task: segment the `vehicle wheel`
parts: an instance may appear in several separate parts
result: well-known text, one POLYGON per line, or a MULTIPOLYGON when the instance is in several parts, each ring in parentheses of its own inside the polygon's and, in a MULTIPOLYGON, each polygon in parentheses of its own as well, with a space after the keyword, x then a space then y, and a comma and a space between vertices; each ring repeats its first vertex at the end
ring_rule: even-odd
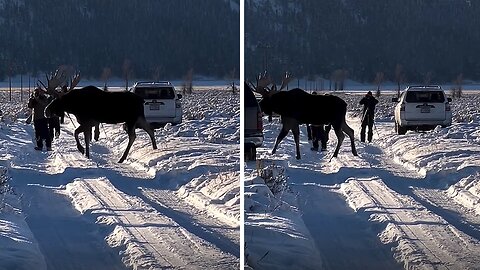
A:
POLYGON ((402 126, 397 123, 395 123, 395 129, 397 133, 397 134, 402 135, 404 135, 407 131, 407 127, 402 126))
POLYGON ((251 143, 247 144, 246 144, 244 148, 245 154, 245 160, 248 161, 255 161, 256 159, 256 148, 254 144, 249 144, 251 143))

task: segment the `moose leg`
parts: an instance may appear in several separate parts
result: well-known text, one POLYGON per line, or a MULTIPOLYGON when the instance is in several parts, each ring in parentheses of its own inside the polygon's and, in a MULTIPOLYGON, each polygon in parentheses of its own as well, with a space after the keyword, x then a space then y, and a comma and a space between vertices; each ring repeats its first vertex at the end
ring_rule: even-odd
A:
POLYGON ((275 154, 277 148, 280 142, 285 138, 289 131, 289 130, 282 126, 282 128, 276 140, 275 146, 274 147, 272 151, 272 154, 275 154))
POLYGON ((87 127, 84 129, 84 133, 85 149, 85 154, 87 158, 90 158, 89 151, 89 145, 91 140, 92 134, 92 127, 87 127))
POLYGON ((297 125, 291 129, 293 134, 296 147, 296 160, 301 159, 299 144, 299 135, 300 131, 299 129, 299 125, 297 125))
POLYGON ((136 125, 137 127, 141 128, 148 133, 149 136, 151 140, 153 149, 157 149, 157 146, 156 141, 154 135, 154 131, 151 127, 149 123, 144 119, 138 119, 136 125))
POLYGON ((96 124, 94 130, 94 137, 95 141, 98 141, 99 139, 100 134, 99 127, 100 124, 96 124))
POLYGON ((354 141, 354 131, 350 126, 349 128, 348 124, 344 121, 342 125, 342 129, 349 137, 351 142, 351 146, 352 152, 354 156, 358 156, 358 153, 357 153, 354 141))
POLYGON ((127 130, 129 138, 128 144, 127 147, 122 156, 118 162, 121 163, 125 160, 134 141, 136 137, 135 129, 135 125, 133 124, 127 124, 127 130))
POLYGON ((83 132, 84 132, 84 126, 80 125, 79 127, 75 129, 74 134, 74 135, 76 142, 77 149, 83 154, 85 154, 85 150, 83 146, 81 144, 79 138, 79 134, 83 132))
POLYGON ((345 136, 342 130, 341 126, 333 126, 334 130, 337 137, 337 145, 335 151, 333 155, 333 157, 337 157, 340 147, 343 141, 345 136))

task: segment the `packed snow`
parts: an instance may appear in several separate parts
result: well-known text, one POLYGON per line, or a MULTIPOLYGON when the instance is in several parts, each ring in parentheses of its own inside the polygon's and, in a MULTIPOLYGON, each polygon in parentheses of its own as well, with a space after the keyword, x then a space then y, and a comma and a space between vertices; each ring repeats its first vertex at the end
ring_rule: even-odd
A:
POLYGON ((142 130, 137 130, 137 137, 125 162, 120 165, 117 161, 127 146, 128 138, 120 125, 100 125, 100 141, 91 143, 90 160, 77 151, 72 133, 77 125, 75 118, 66 117, 59 138, 54 140, 52 152, 34 151, 34 127, 25 123, 28 112, 24 93, 22 102, 20 92, 14 91, 11 102, 8 90, 0 91, 0 109, 2 113, 0 124, 0 170, 2 191, 0 197, 0 269, 238 269, 240 265, 240 117, 239 94, 226 91, 223 85, 195 91, 183 97, 184 118, 182 123, 176 126, 167 125, 154 132, 159 149, 153 150, 147 134, 142 130))
POLYGON ((307 141, 305 124, 301 128, 301 159, 296 161, 293 137, 290 133, 279 146, 276 154, 272 155, 271 150, 280 129, 279 119, 275 118, 270 124, 264 117, 265 144, 257 150, 257 162, 245 162, 245 268, 262 269, 480 269, 480 232, 480 113, 478 107, 480 103, 480 92, 472 91, 452 101, 453 125, 445 128, 438 127, 431 131, 423 132, 408 131, 406 135, 397 135, 394 131, 392 93, 383 93, 377 107, 373 141, 369 143, 359 142, 361 106, 357 104, 364 93, 334 93, 345 99, 348 104, 347 122, 355 131, 358 158, 352 155, 348 138, 344 142, 338 157, 329 161, 336 144, 336 136, 331 131, 327 152, 314 152, 310 150, 311 142, 307 141))

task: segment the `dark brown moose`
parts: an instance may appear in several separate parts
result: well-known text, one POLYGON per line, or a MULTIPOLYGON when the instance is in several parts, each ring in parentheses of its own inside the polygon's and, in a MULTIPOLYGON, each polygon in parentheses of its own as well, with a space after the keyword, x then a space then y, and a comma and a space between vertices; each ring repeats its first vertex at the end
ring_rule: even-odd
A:
POLYGON ((333 128, 337 137, 337 145, 334 153, 332 157, 337 157, 341 145, 345 137, 344 132, 349 136, 351 143, 351 148, 353 155, 358 156, 354 142, 354 130, 347 125, 346 121, 347 103, 339 97, 332 95, 313 95, 308 93, 301 89, 297 88, 287 91, 281 91, 288 83, 290 78, 287 73, 278 92, 274 83, 271 88, 267 87, 272 83, 271 78, 265 75, 260 75, 257 79, 256 92, 262 95, 260 106, 263 112, 270 116, 274 113, 281 115, 282 127, 272 151, 274 155, 279 144, 286 136, 291 129, 294 137, 296 148, 296 158, 300 160, 299 137, 299 124, 324 125, 331 125, 333 128))

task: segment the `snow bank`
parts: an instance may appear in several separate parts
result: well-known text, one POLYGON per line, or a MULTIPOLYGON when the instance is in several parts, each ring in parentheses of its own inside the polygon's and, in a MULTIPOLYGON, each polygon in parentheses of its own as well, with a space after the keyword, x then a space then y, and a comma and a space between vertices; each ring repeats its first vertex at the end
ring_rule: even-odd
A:
MULTIPOLYGON (((22 211, 20 197, 10 190, 0 194, 0 269, 14 269, 23 270, 37 269, 41 270, 47 268, 45 261, 36 241, 30 229, 25 221, 25 217, 22 211)), ((0 165, 0 177, 4 178, 8 176, 8 170, 4 167, 0 165)))
POLYGON ((221 173, 214 175, 203 175, 193 179, 188 183, 180 188, 177 192, 178 196, 184 199, 196 207, 201 209, 206 208, 208 213, 222 220, 226 223, 235 226, 240 227, 240 191, 239 172, 230 172, 226 173, 221 173))
POLYGON ((323 269, 321 257, 302 219, 302 213, 298 211, 296 196, 288 187, 287 178, 282 167, 265 161, 262 177, 257 176, 254 170, 246 170, 249 175, 244 178, 244 197, 245 221, 244 225, 245 249, 245 265, 254 269, 323 269))

